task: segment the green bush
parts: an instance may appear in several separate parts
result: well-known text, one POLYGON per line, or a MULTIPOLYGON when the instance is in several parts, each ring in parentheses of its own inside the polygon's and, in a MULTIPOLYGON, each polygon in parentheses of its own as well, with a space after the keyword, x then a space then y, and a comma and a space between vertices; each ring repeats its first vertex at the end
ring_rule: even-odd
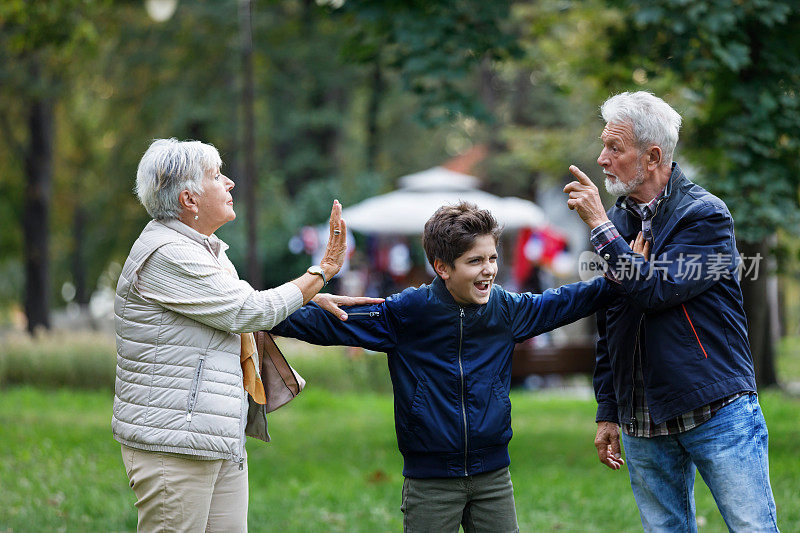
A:
POLYGON ((279 338, 277 341, 288 361, 301 375, 307 381, 308 387, 320 388, 333 392, 365 392, 390 393, 392 389, 385 354, 365 351, 360 349, 349 349, 342 347, 327 347, 313 346, 296 340, 279 338))
POLYGON ((0 342, 0 384, 5 386, 25 384, 48 387, 66 387, 82 389, 111 389, 114 385, 116 355, 113 335, 94 332, 49 332, 30 337, 22 333, 5 335, 0 342))
MULTIPOLYGON (((9 334, 0 339, 0 386, 31 385, 35 386, 111 390, 114 386, 116 354, 114 336, 108 333, 86 332, 50 332, 31 337, 21 333, 9 334)), ((318 387, 335 392, 356 391, 391 392, 385 355, 336 347, 318 347, 288 339, 278 339, 287 359, 307 381, 309 387, 318 387)))

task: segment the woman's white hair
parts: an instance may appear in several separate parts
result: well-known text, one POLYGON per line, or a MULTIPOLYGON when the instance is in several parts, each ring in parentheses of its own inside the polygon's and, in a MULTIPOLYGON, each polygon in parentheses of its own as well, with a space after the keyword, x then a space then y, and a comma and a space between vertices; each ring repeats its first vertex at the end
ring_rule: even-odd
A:
POLYGON ((661 165, 671 165, 674 152, 678 139, 678 135, 682 120, 681 116, 670 106, 665 101, 646 91, 624 92, 608 98, 601 106, 601 114, 606 123, 631 124, 636 142, 640 150, 645 150, 652 145, 660 146, 662 153, 661 165))
POLYGON ((178 219, 182 209, 178 198, 181 191, 188 190, 196 194, 203 194, 203 179, 206 174, 220 167, 222 163, 218 151, 214 146, 197 141, 180 141, 174 138, 154 140, 144 154, 138 166, 135 191, 140 201, 150 215, 157 220, 178 219))

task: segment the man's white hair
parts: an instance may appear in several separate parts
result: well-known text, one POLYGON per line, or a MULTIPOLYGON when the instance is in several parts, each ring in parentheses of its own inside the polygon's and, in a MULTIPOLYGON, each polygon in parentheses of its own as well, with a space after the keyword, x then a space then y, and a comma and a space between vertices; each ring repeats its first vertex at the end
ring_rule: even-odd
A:
POLYGON ((180 141, 174 138, 154 140, 144 154, 138 166, 135 191, 140 201, 150 215, 157 220, 178 219, 182 209, 179 199, 180 191, 188 190, 196 194, 203 194, 203 179, 205 175, 221 166, 222 162, 218 152, 214 146, 197 141, 180 141))
POLYGON ((612 96, 605 101, 600 108, 603 119, 608 123, 622 124, 627 123, 632 126, 633 134, 639 149, 643 151, 652 145, 660 146, 662 153, 661 165, 671 165, 675 148, 678 140, 678 135, 682 120, 681 116, 670 106, 665 101, 646 91, 625 92, 612 96))

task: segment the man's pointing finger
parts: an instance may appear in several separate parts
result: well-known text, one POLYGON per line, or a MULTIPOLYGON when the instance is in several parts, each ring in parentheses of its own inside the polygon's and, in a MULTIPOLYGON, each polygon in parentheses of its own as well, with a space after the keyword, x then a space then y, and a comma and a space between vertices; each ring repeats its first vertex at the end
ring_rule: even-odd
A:
POLYGON ((572 164, 569 168, 570 172, 576 177, 581 184, 591 186, 593 184, 589 177, 576 166, 572 164))

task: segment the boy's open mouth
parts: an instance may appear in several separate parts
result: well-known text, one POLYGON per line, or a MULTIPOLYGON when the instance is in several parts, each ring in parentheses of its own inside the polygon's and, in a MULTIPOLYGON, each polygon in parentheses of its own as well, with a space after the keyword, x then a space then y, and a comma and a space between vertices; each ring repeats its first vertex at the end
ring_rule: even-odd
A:
POLYGON ((484 281, 479 281, 474 283, 474 286, 480 291, 486 291, 488 290, 491 283, 491 280, 486 280, 484 281))

